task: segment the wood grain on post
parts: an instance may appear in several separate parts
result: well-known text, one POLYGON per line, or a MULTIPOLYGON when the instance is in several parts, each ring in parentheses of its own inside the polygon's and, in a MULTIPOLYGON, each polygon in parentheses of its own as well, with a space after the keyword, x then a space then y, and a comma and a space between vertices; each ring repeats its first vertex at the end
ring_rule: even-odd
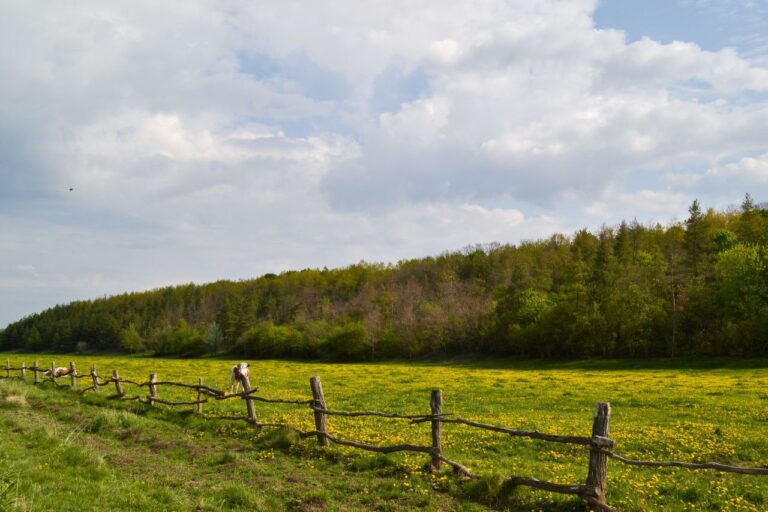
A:
POLYGON ((252 423, 256 423, 257 419, 256 417, 254 405, 250 395, 251 388, 249 378, 243 374, 241 383, 242 385, 244 395, 245 394, 244 398, 246 402, 247 412, 248 421, 252 423))
POLYGON ((93 387, 94 391, 98 393, 99 391, 99 386, 96 368, 95 364, 93 364, 91 370, 90 375, 91 375, 93 387))
POLYGON ((39 365, 37 359, 34 363, 33 369, 34 375, 34 381, 35 385, 40 383, 39 370, 39 365))
MULTIPOLYGON (((588 470, 587 485, 589 488, 594 490, 594 500, 597 505, 607 505, 606 495, 607 489, 607 461, 608 457, 598 446, 593 446, 591 450, 588 470)), ((608 437, 611 407, 609 403, 605 402, 598 402, 594 419, 592 433, 593 437, 596 436, 608 437)))
MULTIPOLYGON (((434 418, 431 423, 432 447, 433 451, 430 465, 431 471, 439 471, 441 466, 442 448, 442 422, 434 418)), ((443 401, 442 390, 438 390, 431 391, 431 397, 430 404, 432 416, 438 416, 442 415, 443 409, 443 401)))
POLYGON ((76 368, 74 362, 70 362, 69 369, 70 367, 70 385, 72 389, 75 389, 77 386, 76 368))
POLYGON ((202 377, 199 377, 198 381, 198 385, 202 387, 198 388, 197 397, 196 411, 199 415, 203 413, 202 392, 203 381, 202 377))
POLYGON ((325 400, 321 381, 318 376, 312 376, 310 380, 311 391, 313 396, 313 401, 315 425, 318 432, 317 437, 319 445, 325 447, 329 446, 329 441, 326 436, 328 432, 327 415, 320 411, 328 410, 325 400))
POLYGON ((51 364, 51 379, 54 384, 57 384, 56 372, 56 368, 55 361, 52 361, 51 364))
POLYGON ((113 379, 115 384, 116 392, 117 396, 122 397, 125 395, 122 385, 120 381, 119 374, 118 370, 113 370, 113 379))
POLYGON ((155 383, 157 382, 157 373, 151 373, 149 380, 149 389, 150 393, 149 402, 150 407, 155 405, 155 400, 157 397, 157 387, 155 383))
POLYGON ((21 375, 22 380, 26 380, 26 373, 27 369, 26 364, 25 362, 22 362, 20 367, 21 375))

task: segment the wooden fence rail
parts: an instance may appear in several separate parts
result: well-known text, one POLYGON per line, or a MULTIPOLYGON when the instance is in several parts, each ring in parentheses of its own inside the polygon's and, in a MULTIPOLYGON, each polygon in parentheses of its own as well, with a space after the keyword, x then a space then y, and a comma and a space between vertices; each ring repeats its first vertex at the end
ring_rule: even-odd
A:
POLYGON ((432 390, 430 397, 430 414, 412 415, 378 411, 345 411, 328 409, 320 378, 314 375, 310 380, 311 399, 301 400, 255 396, 260 388, 251 386, 247 377, 242 381, 243 392, 231 393, 204 384, 200 377, 197 384, 158 380, 154 372, 145 383, 119 377, 119 371, 114 369, 111 378, 100 379, 94 364, 88 374, 78 374, 73 361, 62 375, 57 375, 56 363, 52 361, 50 370, 43 370, 36 360, 31 368, 22 362, 20 367, 10 367, 10 361, 6 360, 4 378, 9 379, 12 371, 19 371, 21 380, 26 380, 28 370, 33 372, 35 385, 50 381, 57 387, 63 387, 56 381, 59 376, 70 376, 70 389, 77 389, 77 379, 90 379, 92 385, 78 392, 92 391, 98 393, 101 387, 114 383, 116 393, 112 398, 139 402, 151 406, 158 404, 170 406, 194 406, 196 413, 203 415, 203 403, 239 398, 246 402, 245 415, 204 415, 206 419, 244 421, 256 427, 275 427, 293 430, 302 438, 316 437, 319 445, 325 447, 334 444, 380 453, 411 452, 428 454, 430 458, 427 467, 432 471, 438 471, 443 463, 451 467, 456 474, 471 478, 476 477, 467 467, 443 456, 442 432, 444 424, 456 424, 517 437, 524 437, 547 442, 583 445, 590 451, 586 483, 571 485, 548 482, 526 476, 510 476, 506 480, 515 485, 522 485, 557 493, 579 496, 594 510, 605 512, 615 511, 607 502, 607 460, 611 459, 632 466, 661 468, 674 467, 696 470, 708 470, 753 475, 768 475, 768 467, 758 468, 734 466, 715 462, 693 463, 674 461, 646 461, 630 459, 611 451, 617 444, 609 437, 611 406, 606 402, 598 402, 590 436, 559 435, 497 426, 449 415, 443 412, 443 396, 441 390, 432 390), (375 417, 410 420, 412 424, 429 423, 431 430, 431 445, 406 444, 379 446, 339 438, 329 433, 329 416, 356 417, 375 417), (304 431, 290 424, 258 421, 254 402, 301 405, 308 405, 313 415, 315 430, 304 431), (196 392, 196 400, 172 401, 158 397, 158 386, 180 387, 196 392), (150 393, 146 396, 125 397, 124 384, 134 385, 140 389, 147 387, 150 393), (47 378, 41 381, 40 374, 47 378))

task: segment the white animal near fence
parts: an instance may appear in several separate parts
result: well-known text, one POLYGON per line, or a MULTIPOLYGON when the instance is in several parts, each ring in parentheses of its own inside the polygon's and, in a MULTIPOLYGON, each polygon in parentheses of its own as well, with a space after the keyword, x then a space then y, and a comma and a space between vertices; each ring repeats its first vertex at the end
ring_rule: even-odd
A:
POLYGON ((250 380, 249 364, 245 362, 241 362, 240 364, 236 365, 231 368, 230 377, 230 392, 235 393, 240 389, 242 389, 242 384, 244 379, 250 380))
POLYGON ((62 367, 58 367, 53 370, 47 370, 42 374, 49 377, 53 375, 55 378, 67 376, 72 372, 71 368, 62 367))

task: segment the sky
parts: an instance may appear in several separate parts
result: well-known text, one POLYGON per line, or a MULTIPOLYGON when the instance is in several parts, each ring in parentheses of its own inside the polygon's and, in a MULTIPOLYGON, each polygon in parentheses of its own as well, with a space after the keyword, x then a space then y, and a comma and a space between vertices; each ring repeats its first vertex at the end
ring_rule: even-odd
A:
POLYGON ((389 1, 347 0, 258 2, 230 0, 82 1, 0 0, 0 326, 60 303, 184 283, 247 278, 292 269, 345 266, 362 260, 388 262, 436 254, 478 243, 513 243, 631 220, 668 223, 685 218, 692 199, 717 209, 739 204, 747 191, 759 202, 768 200, 768 0, 393 0, 389 1))

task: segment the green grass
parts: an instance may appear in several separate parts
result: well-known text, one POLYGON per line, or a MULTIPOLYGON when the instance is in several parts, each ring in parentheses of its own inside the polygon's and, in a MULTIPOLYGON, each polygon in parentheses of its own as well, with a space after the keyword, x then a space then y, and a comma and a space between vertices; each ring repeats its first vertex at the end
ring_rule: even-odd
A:
POLYGON ((142 409, 128 410, 105 409, 109 404, 81 402, 74 394, 50 388, 37 388, 15 381, 0 380, 0 510, 44 511, 119 510, 229 510, 236 506, 262 511, 365 510, 377 509, 480 510, 481 505, 463 504, 457 499, 423 485, 415 493, 400 475, 387 476, 349 471, 342 453, 338 462, 308 446, 290 453, 267 448, 258 448, 236 436, 225 436, 173 424, 161 415, 146 414, 142 409))
MULTIPOLYGON (((271 429, 260 432, 239 423, 206 420, 181 411, 185 408, 150 410, 134 402, 117 402, 106 398, 115 388, 81 397, 64 390, 0 381, 0 393, 17 401, 0 400, 0 509, 43 510, 50 495, 73 501, 73 510, 108 502, 111 509, 217 510, 241 505, 260 510, 390 510, 426 508, 437 510, 585 510, 576 499, 527 488, 512 488, 503 481, 507 475, 529 476, 570 485, 585 482, 588 454, 583 448, 512 438, 455 425, 444 425, 445 455, 464 464, 483 478, 467 484, 445 472, 430 476, 421 469, 428 458, 419 454, 395 454, 384 457, 346 448, 317 449, 313 439, 298 440, 289 433, 271 429), (113 495, 113 486, 124 487, 131 498, 113 495), (52 467, 51 452, 70 463, 52 467), (146 466, 157 467, 159 473, 149 479, 146 466), (130 459, 132 464, 113 465, 114 460, 130 459)), ((765 360, 681 360, 546 363, 465 360, 446 363, 321 364, 308 362, 252 361, 252 378, 262 396, 310 399, 309 376, 321 376, 329 408, 345 410, 373 409, 411 414, 428 413, 430 390, 442 388, 447 413, 503 426, 589 436, 595 401, 612 402, 611 437, 617 441, 617 453, 648 460, 714 461, 751 466, 768 466, 768 371, 765 360)), ((609 461, 609 502, 622 511, 761 510, 768 508, 768 477, 721 474, 709 471, 633 468, 609 461)), ((194 383, 200 375, 208 385, 224 389, 232 361, 215 359, 195 360, 56 355, 37 358, 46 368, 54 358, 60 365, 73 359, 83 372, 94 362, 103 376, 116 367, 124 378, 144 381, 152 371, 165 379, 194 383)), ((429 425, 374 418, 329 418, 331 434, 372 444, 429 443, 429 425)), ((288 422, 308 431, 315 427, 307 406, 255 404, 261 421, 288 422)), ((242 400, 205 404, 206 413, 244 414, 242 400)), ((159 393, 162 398, 190 400, 195 392, 161 386, 159 393)), ((33 356, 12 354, 10 364, 31 363, 33 356)), ((125 386, 129 396, 138 393, 135 387, 125 386)))

